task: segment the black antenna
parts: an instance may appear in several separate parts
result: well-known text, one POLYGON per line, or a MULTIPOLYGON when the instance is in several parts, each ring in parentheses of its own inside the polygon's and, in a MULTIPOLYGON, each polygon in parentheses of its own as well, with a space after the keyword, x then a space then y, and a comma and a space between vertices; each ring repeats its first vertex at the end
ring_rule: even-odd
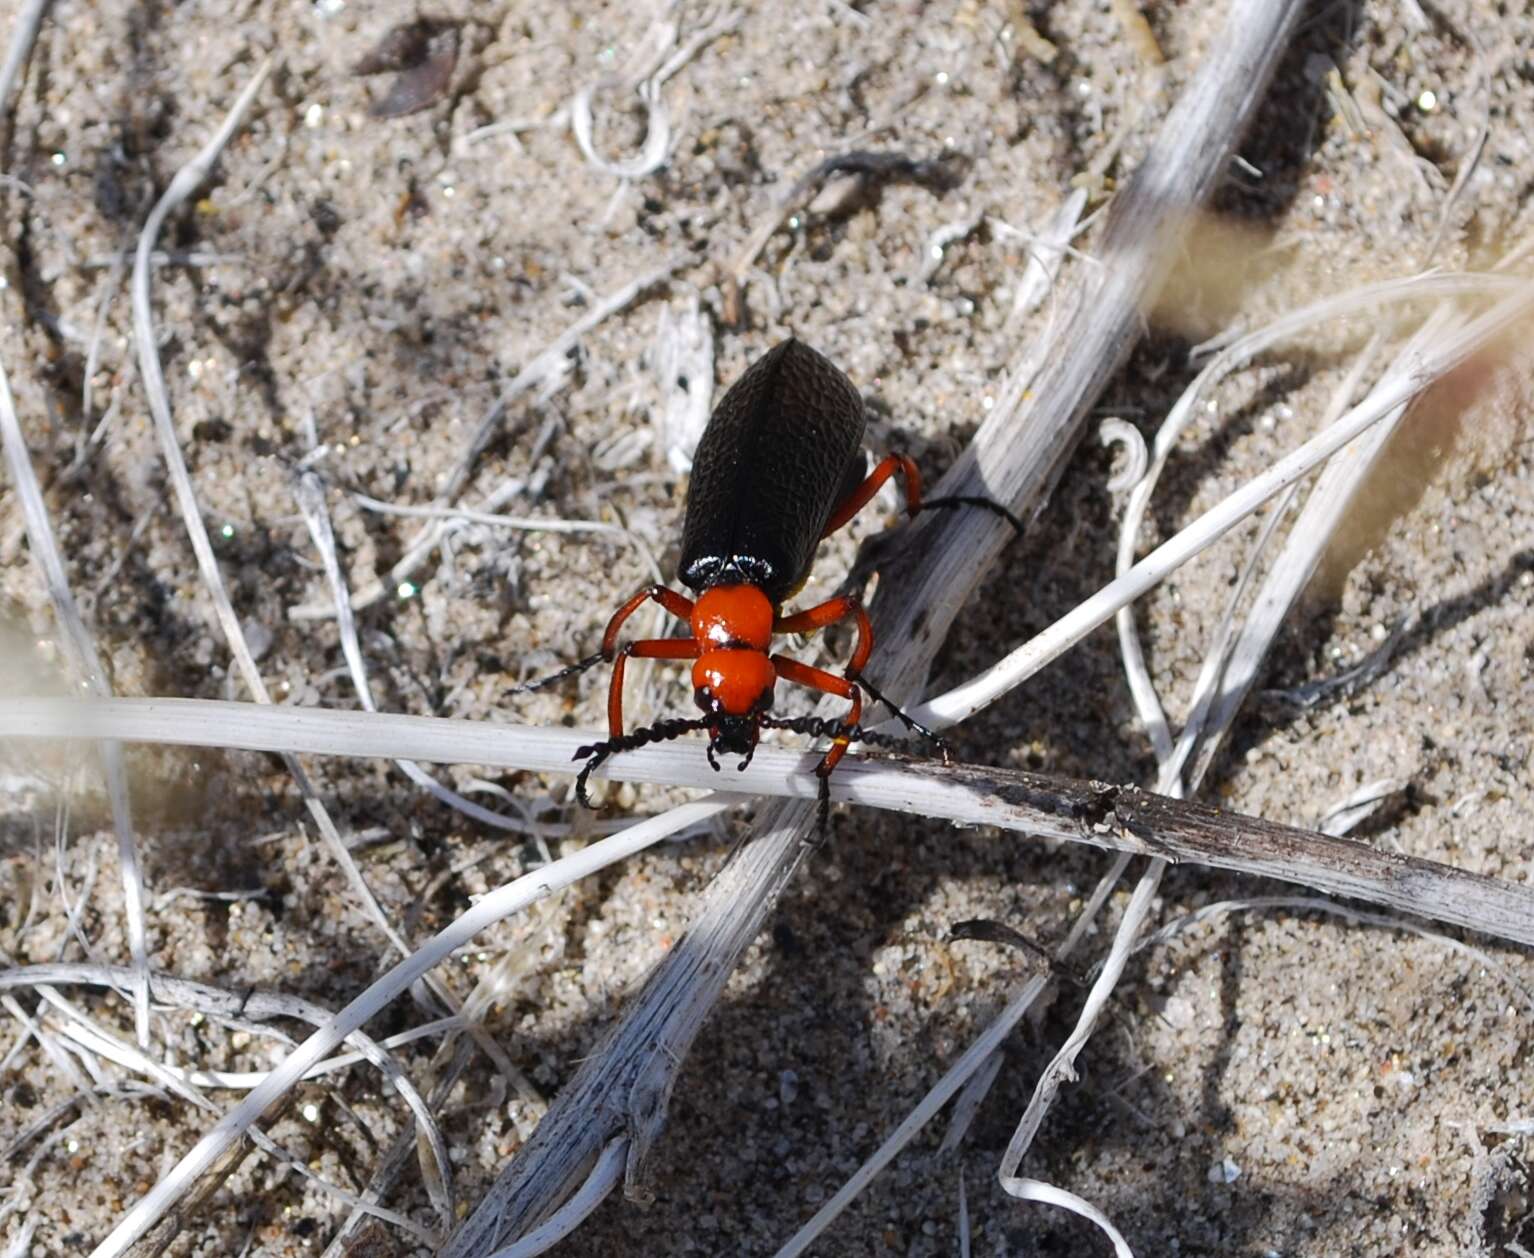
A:
MULTIPOLYGON (((585 760, 575 780, 578 801, 587 808, 595 807, 587 794, 587 783, 592 772, 613 755, 661 742, 673 740, 687 733, 705 730, 711 725, 712 717, 668 719, 618 737, 579 747, 571 759, 585 760)), ((878 732, 838 720, 811 716, 785 718, 764 714, 760 718, 761 727, 788 731, 811 737, 846 738, 850 741, 896 751, 909 750, 910 740, 878 732)), ((822 840, 828 835, 830 804, 828 775, 819 775, 817 829, 822 840)), ((942 745, 933 735, 911 722, 920 734, 942 745)))
POLYGON ((588 808, 594 807, 587 793, 587 782, 593 770, 613 755, 655 743, 672 740, 686 733, 706 729, 711 721, 707 718, 668 719, 618 737, 579 747, 572 758, 587 760, 577 775, 576 792, 579 803, 588 808))
MULTIPOLYGON (((761 716, 760 723, 765 728, 780 729, 813 737, 847 738, 851 742, 900 751, 909 749, 909 740, 880 733, 841 721, 811 716, 787 718, 774 717, 769 714, 761 716)), ((830 817, 829 774, 817 774, 819 781, 817 795, 817 835, 823 842, 829 835, 830 817)))
POLYGON ((910 739, 881 733, 838 720, 811 716, 795 717, 780 717, 764 714, 759 721, 764 728, 780 729, 813 737, 846 738, 850 741, 897 751, 910 749, 910 739))
POLYGON ((580 674, 600 663, 605 662, 607 658, 603 653, 599 652, 543 678, 513 686, 505 693, 512 694, 532 692, 546 688, 566 679, 580 674))
POLYGON ((852 679, 869 694, 875 703, 881 703, 908 729, 931 744, 939 753, 945 765, 951 763, 950 747, 940 736, 911 717, 885 695, 863 674, 857 674, 852 679))

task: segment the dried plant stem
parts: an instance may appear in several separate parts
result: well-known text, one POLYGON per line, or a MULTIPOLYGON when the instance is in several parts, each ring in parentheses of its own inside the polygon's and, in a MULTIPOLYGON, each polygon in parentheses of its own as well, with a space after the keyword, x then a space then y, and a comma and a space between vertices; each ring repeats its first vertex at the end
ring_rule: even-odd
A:
POLYGON ((16 15, 4 62, 0 67, 0 116, 8 109, 11 94, 29 59, 42 20, 52 0, 27 0, 16 15))
MULTIPOLYGON (((80 615, 65 575, 59 550, 16 414, 7 376, 0 367, 0 419, 6 456, 21 505, 31 550, 42 571, 68 649, 77 672, 93 695, 105 696, 111 693, 92 635, 80 615)), ((104 742, 98 749, 105 772, 124 892, 125 931, 137 976, 134 1001, 136 1041, 142 1046, 149 1044, 148 1003, 148 958, 145 934, 144 885, 127 785, 118 746, 104 742)), ((13 92, 23 75, 51 0, 29 0, 17 10, 0 75, 0 118, 9 114, 13 92)))
MULTIPOLYGON (((316 474, 310 470, 300 475, 295 494, 321 561, 336 609, 336 620, 344 658, 354 687, 365 711, 376 711, 348 588, 340 563, 323 486, 316 474)), ((406 777, 441 803, 480 823, 500 829, 518 832, 526 830, 522 821, 480 806, 439 782, 413 761, 403 758, 395 764, 406 777)))
MULTIPOLYGON (((1174 768, 1179 771, 1192 755, 1189 779, 1197 783, 1204 777, 1253 685, 1280 626, 1317 569, 1332 537, 1342 528, 1360 490, 1410 407, 1405 399, 1393 406, 1387 421, 1357 439, 1345 451, 1346 456, 1333 461, 1320 473, 1284 548, 1260 588, 1246 624, 1233 643, 1217 686, 1209 687, 1208 727, 1185 732, 1179 740, 1174 768)), ((1435 312, 1418 330, 1402 357, 1371 391, 1371 397, 1391 393, 1399 375, 1410 372, 1413 357, 1463 329, 1464 320, 1450 307, 1435 312)))
MULTIPOLYGON (((1413 393, 1400 396, 1399 383, 1420 378, 1428 349, 1448 332, 1465 330, 1450 307, 1435 311, 1370 394, 1385 421, 1357 436, 1346 448, 1348 457, 1337 459, 1323 470, 1283 551, 1267 577, 1238 638, 1233 638, 1234 605, 1207 647, 1208 658, 1196 684, 1189 721, 1169 754, 1160 755, 1159 789, 1177 798, 1198 788, 1253 682, 1260 664, 1394 428, 1405 414, 1413 393), (1185 778, 1183 771, 1190 755, 1196 757, 1185 778)), ((1159 857, 1144 871, 1074 1028, 1040 1077, 1001 1162, 1000 1177, 1004 1189, 1014 1195, 1036 1195, 1053 1187, 1017 1174, 1060 1088, 1077 1077, 1074 1064, 1114 991, 1150 912, 1169 862, 1159 857)), ((1139 524, 1139 514, 1127 514, 1123 531, 1130 536, 1139 524)), ((1349 395, 1357 381, 1350 377, 1343 385, 1349 395)), ((1344 428, 1353 411, 1332 426, 1344 428)), ((1126 667, 1133 668, 1139 660, 1126 656, 1126 667)), ((1255 550, 1260 550, 1270 533, 1267 529, 1255 550)), ((1521 298, 1516 293, 1506 301, 1516 306, 1521 298)), ((1486 317, 1493 321, 1501 306, 1486 317)))
MULTIPOLYGON (((1102 265, 1078 268, 1076 296, 1031 382, 1016 372, 1008 390, 956 467, 934 492, 989 495, 1026 518, 1041 506, 1066 458, 1082 435, 1088 410, 1142 331, 1142 316, 1164 277, 1173 242, 1225 170, 1226 161, 1253 113, 1302 8, 1297 0, 1234 0, 1226 23, 1144 162, 1112 209, 1099 254, 1102 265)), ((808 804, 787 803, 765 809, 754 834, 711 886, 692 930, 652 975, 601 1048, 557 1101, 539 1130, 443 1251, 448 1258, 478 1258, 554 1209, 601 1147, 626 1127, 632 1138, 627 1183, 635 1191, 681 1061, 740 954, 759 931, 802 856, 813 810, 808 804)), ((908 561, 886 572, 872 610, 885 649, 874 664, 875 681, 899 703, 918 689, 957 612, 1011 536, 1003 524, 978 511, 945 521, 941 529, 919 527, 908 561)))
MULTIPOLYGON (((1005 1040, 1053 981, 1048 976, 1034 975, 1028 978, 1005 1006, 889 1136, 820 1210, 778 1251, 774 1258, 796 1258, 847 1207, 964 1085, 997 1057, 1005 1040)), ((1121 855, 1100 880, 1093 894, 1055 954, 1057 960, 1068 960, 1123 873, 1130 858, 1121 855)))
POLYGON ((481 898, 468 912, 389 970, 290 1053, 247 1097, 224 1115, 149 1192, 124 1213, 111 1233, 92 1252, 92 1258, 120 1255, 160 1221, 194 1186, 312 1066, 413 984, 485 928, 574 881, 729 805, 728 797, 722 801, 684 805, 662 818, 652 819, 590 846, 563 862, 557 874, 551 867, 541 868, 481 898))
MULTIPOLYGON (((131 288, 135 342, 140 370, 156 436, 203 582, 242 680, 259 703, 270 704, 270 698, 224 584, 177 437, 156 339, 151 286, 153 245, 167 217, 202 186, 270 74, 274 61, 264 58, 210 140, 177 173, 149 213, 137 243, 131 288)), ((284 753, 284 761, 329 849, 376 926, 403 956, 411 951, 377 903, 327 811, 294 754, 284 753)), ((423 1176, 438 1213, 445 1220, 451 1216, 451 1170, 444 1142, 424 1107, 420 1113, 423 1152, 436 1160, 435 1167, 423 1167, 423 1176)), ((120 1252, 161 1219, 160 1213, 133 1210, 93 1252, 100 1257, 120 1252), (129 1235, 126 1225, 131 1221, 135 1230, 129 1235)), ((504 1053, 483 1030, 470 1026, 469 1031, 494 1062, 514 1080, 519 1076, 504 1053)), ((454 1012, 458 1007, 450 990, 434 975, 428 981, 435 994, 454 1012)), ((179 1196, 192 1185, 182 1180, 172 1195, 179 1196)))
POLYGON ((1534 312, 1534 286, 1529 284, 1433 347, 1415 346, 1390 381, 1329 428, 1314 437, 1239 490, 1046 630, 979 676, 909 711, 913 719, 939 727, 959 721, 990 704, 1068 650, 1105 620, 1156 585, 1179 566, 1215 542, 1263 502, 1307 474, 1319 460, 1337 452, 1369 428, 1390 418, 1408 401, 1534 312))
MULTIPOLYGON (((1136 790, 991 767, 848 757, 830 781, 833 800, 1055 839, 1294 882, 1522 942, 1534 942, 1534 890, 1340 839, 1136 790)), ((0 701, 0 738, 56 739, 87 738, 310 754, 372 756, 570 773, 574 749, 597 735, 582 731, 487 726, 473 721, 178 699, 85 701, 28 699, 0 701)), ((783 807, 808 807, 818 788, 811 770, 818 757, 762 746, 745 771, 724 776, 710 770, 697 742, 658 744, 615 757, 606 768, 613 779, 709 788, 724 782, 737 791, 783 797, 783 807)))
MULTIPOLYGON (((61 554, 23 436, 4 368, 0 365, 0 439, 20 503, 31 550, 48 589, 65 645, 81 681, 91 694, 105 699, 112 691, 92 634, 81 616, 67 577, 61 554)), ((137 977, 134 987, 135 1034, 141 1048, 149 1045, 149 966, 145 929, 145 891, 129 792, 119 744, 103 740, 98 747, 107 786, 123 886, 126 934, 137 977)))
MULTIPOLYGON (((151 973, 149 981, 153 998, 163 1004, 218 1017, 255 1019, 296 1018, 323 1027, 331 1017, 329 1011, 301 998, 275 992, 229 990, 160 973, 151 973)), ((83 963, 52 963, 0 970, 0 992, 30 987, 45 992, 56 986, 86 986, 131 991, 138 977, 130 968, 83 963)), ((447 1154, 429 1107, 386 1049, 355 1027, 346 1037, 362 1057, 374 1064, 417 1114, 424 1131, 435 1133, 441 1157, 447 1154)), ((166 1083, 166 1076, 155 1075, 166 1083)))

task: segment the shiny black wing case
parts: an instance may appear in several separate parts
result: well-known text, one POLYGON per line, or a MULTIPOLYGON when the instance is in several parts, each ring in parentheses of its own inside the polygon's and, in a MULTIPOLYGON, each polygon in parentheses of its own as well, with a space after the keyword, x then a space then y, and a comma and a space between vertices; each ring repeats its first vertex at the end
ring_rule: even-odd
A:
POLYGON ((696 450, 687 502, 679 576, 694 591, 732 583, 755 583, 777 605, 798 588, 808 574, 820 537, 839 499, 853 461, 860 460, 865 421, 862 399, 847 377, 825 357, 792 338, 757 360, 730 388, 713 413, 696 450))

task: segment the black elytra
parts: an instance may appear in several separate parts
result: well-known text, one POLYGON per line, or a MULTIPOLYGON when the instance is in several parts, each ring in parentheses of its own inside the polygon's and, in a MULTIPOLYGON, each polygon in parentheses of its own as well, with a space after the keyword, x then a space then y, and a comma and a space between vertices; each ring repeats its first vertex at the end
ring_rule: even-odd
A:
POLYGON ((832 512, 863 480, 866 467, 862 449, 866 418, 862 399, 850 380, 824 356, 796 339, 785 340, 756 361, 731 387, 716 408, 696 450, 687 503, 679 571, 680 581, 696 591, 729 584, 754 584, 778 606, 806 581, 832 512))

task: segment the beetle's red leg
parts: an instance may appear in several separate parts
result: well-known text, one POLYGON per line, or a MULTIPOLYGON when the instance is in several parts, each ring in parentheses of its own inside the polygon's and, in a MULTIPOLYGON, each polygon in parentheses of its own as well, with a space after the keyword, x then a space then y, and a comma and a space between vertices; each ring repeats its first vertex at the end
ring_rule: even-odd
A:
POLYGON ((774 633, 804 633, 823 628, 848 618, 856 618, 858 638, 845 675, 864 689, 874 703, 883 703, 898 720, 914 733, 930 741, 943 754, 944 762, 948 764, 949 748, 938 735, 906 714, 900 707, 886 697, 864 676, 863 671, 872 649, 874 639, 868 616, 856 596, 842 596, 774 622, 774 633))
POLYGON ((915 516, 922 508, 922 487, 920 473, 914 461, 905 455, 891 454, 882 459, 861 485, 844 499, 833 512, 821 536, 828 536, 842 527, 856 515, 873 497, 888 479, 898 470, 903 478, 908 515, 915 516))
POLYGON ((622 696, 627 659, 631 656, 639 658, 678 660, 696 659, 701 653, 700 644, 692 638, 642 640, 624 644, 617 652, 613 660, 610 684, 608 710, 610 737, 615 739, 623 737, 622 696))
MULTIPOLYGON (((773 656, 774 665, 782 662, 793 666, 787 671, 780 670, 780 675, 794 682, 851 699, 853 706, 844 725, 855 726, 861 718, 862 696, 857 684, 873 648, 873 632, 867 614, 858 598, 850 595, 837 597, 789 616, 779 618, 774 624, 774 633, 803 633, 812 632, 849 618, 856 619, 857 641, 844 678, 839 680, 834 675, 782 656, 773 656), (830 679, 835 685, 825 685, 822 679, 830 679)), ((835 741, 817 771, 823 776, 828 775, 847 750, 848 739, 842 738, 835 741)))
POLYGON ((659 639, 634 642, 618 649, 617 638, 625 621, 646 602, 653 600, 674 616, 689 622, 693 609, 692 601, 664 586, 650 585, 633 595, 613 614, 604 632, 600 656, 613 662, 608 705, 610 736, 617 739, 623 735, 622 696, 626 659, 632 654, 641 658, 694 659, 699 653, 698 643, 691 639, 659 639))
POLYGON ((538 680, 512 687, 509 693, 523 693, 544 689, 570 677, 579 675, 600 663, 613 661, 615 653, 617 636, 624 622, 648 600, 654 600, 679 619, 690 621, 694 604, 683 596, 663 586, 651 585, 637 593, 621 606, 608 623, 599 652, 538 680))
POLYGON ((874 640, 869 618, 859 599, 849 595, 834 598, 815 606, 776 620, 772 628, 775 634, 802 634, 816 631, 847 619, 856 619, 857 640, 852 657, 848 665, 848 677, 860 675, 870 655, 874 640))
POLYGON ((616 611, 608 623, 602 639, 602 654, 610 659, 616 647, 617 637, 624 622, 645 602, 653 600, 678 619, 689 622, 693 609, 692 601, 666 587, 659 585, 650 585, 635 594, 616 611))
POLYGON ((827 536, 841 528, 868 503, 881 486, 898 470, 903 477, 908 515, 913 516, 925 509, 970 506, 988 510, 1004 518, 1020 537, 1025 531, 1022 521, 1007 507, 988 498, 966 495, 957 495, 928 499, 924 498, 920 473, 913 460, 903 455, 889 455, 879 463, 862 484, 837 505, 822 535, 827 536))
MULTIPOLYGON (((862 712, 862 696, 858 686, 850 680, 782 655, 774 654, 771 659, 779 677, 815 690, 840 696, 849 700, 852 705, 843 724, 845 730, 858 725, 862 712)), ((822 778, 827 778, 845 754, 851 739, 845 734, 835 738, 815 771, 822 778)))

